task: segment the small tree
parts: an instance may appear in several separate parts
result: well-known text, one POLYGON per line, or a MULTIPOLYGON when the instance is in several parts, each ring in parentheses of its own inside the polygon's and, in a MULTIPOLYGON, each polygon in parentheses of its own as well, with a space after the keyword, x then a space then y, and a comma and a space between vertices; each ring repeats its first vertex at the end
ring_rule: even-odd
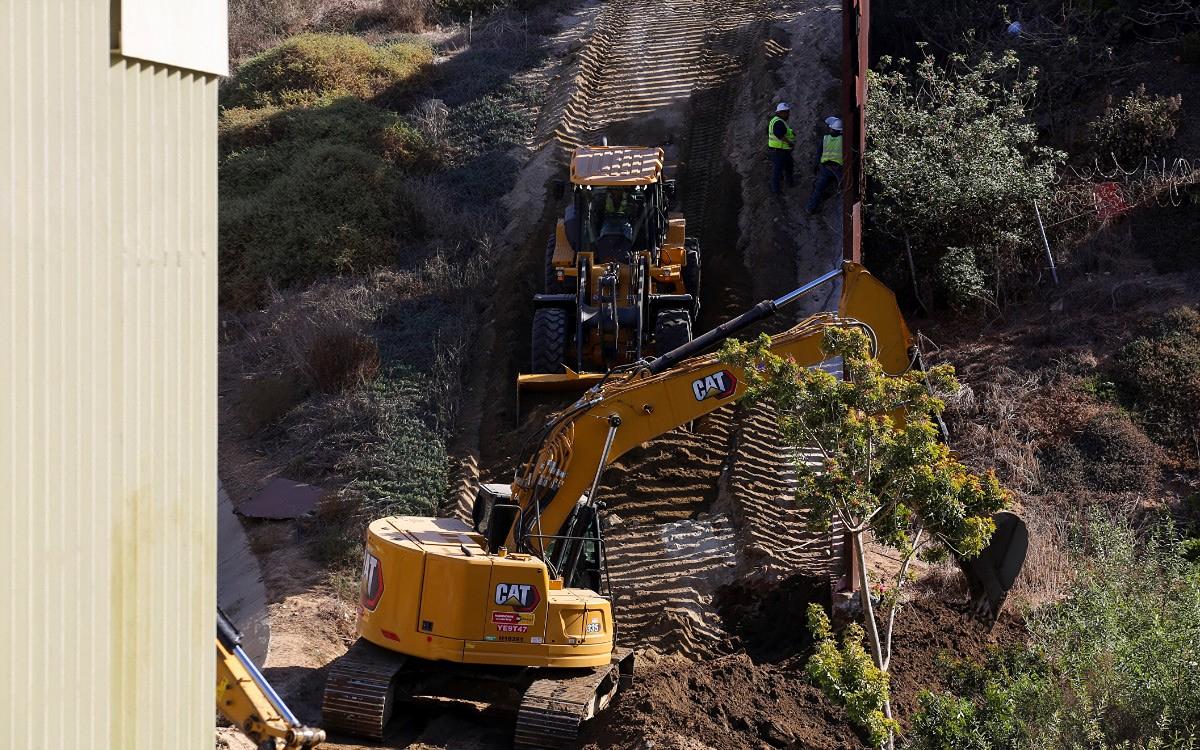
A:
MULTIPOLYGON (((935 393, 953 392, 957 387, 952 368, 942 364, 924 375, 914 370, 892 378, 869 352, 869 338, 856 327, 828 327, 823 338, 824 355, 842 357, 844 380, 819 369, 810 369, 770 352, 770 337, 763 335, 753 343, 729 342, 722 352, 722 359, 745 369, 750 399, 767 399, 775 404, 782 438, 795 451, 798 480, 796 498, 813 525, 827 530, 836 519, 851 536, 857 560, 864 625, 875 666, 886 674, 890 663, 893 629, 901 604, 901 589, 910 576, 910 564, 918 553, 933 555, 950 551, 973 557, 983 549, 995 528, 991 515, 1005 507, 1009 496, 990 471, 980 477, 968 471, 939 439, 934 420, 945 406, 935 393), (890 586, 877 591, 866 558, 865 542, 868 532, 875 541, 900 552, 902 564, 890 586), (803 450, 817 449, 821 460, 814 466, 799 458, 803 450), (873 594, 879 594, 879 614, 873 594)), ((884 718, 892 720, 890 701, 884 694, 884 718)), ((892 746, 892 730, 888 724, 888 746, 892 746)))

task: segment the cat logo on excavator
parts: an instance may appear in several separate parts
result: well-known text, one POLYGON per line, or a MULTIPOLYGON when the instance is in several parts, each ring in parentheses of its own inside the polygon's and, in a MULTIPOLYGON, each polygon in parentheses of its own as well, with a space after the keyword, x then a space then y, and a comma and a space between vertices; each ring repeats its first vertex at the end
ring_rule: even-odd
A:
POLYGON ((501 583, 496 585, 495 600, 496 605, 511 606, 518 612, 530 612, 536 609, 541 599, 538 589, 534 586, 527 584, 511 584, 501 583))
POLYGON ((709 398, 723 399, 732 396, 736 390, 737 380, 735 376, 727 370, 723 370, 692 381, 692 390, 697 401, 702 401, 709 398))

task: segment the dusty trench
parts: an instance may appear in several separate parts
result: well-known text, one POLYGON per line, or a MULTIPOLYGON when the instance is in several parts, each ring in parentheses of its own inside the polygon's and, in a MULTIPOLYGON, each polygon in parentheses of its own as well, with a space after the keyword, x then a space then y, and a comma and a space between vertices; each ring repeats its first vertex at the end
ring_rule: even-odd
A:
MULTIPOLYGON (((524 404, 525 422, 518 426, 514 379, 527 360, 531 298, 541 280, 542 249, 560 208, 550 197, 550 185, 564 174, 570 146, 600 141, 664 146, 679 182, 682 208, 703 253, 701 330, 707 330, 763 298, 776 296, 835 265, 839 259, 837 211, 830 201, 815 218, 801 212, 810 185, 809 160, 816 125, 836 108, 841 29, 838 2, 810 0, 613 0, 578 4, 550 44, 560 54, 556 66, 540 72, 551 83, 516 186, 505 199, 510 221, 503 231, 491 308, 476 345, 476 363, 465 389, 462 432, 454 451, 460 463, 458 486, 443 513, 465 513, 476 481, 509 481, 521 441, 535 421, 562 403, 524 404), (798 134, 797 185, 781 201, 768 195, 763 131, 774 103, 789 100, 798 134)), ((830 573, 827 539, 809 534, 790 505, 791 467, 778 448, 771 415, 759 410, 729 408, 628 453, 606 473, 602 492, 613 520, 608 540, 621 637, 626 644, 647 650, 650 671, 675 662, 699 667, 713 659, 777 660, 800 651, 803 604, 822 591, 830 573)), ((304 592, 320 573, 300 552, 274 552, 265 572, 274 638, 266 669, 303 720, 318 722, 323 668, 346 648, 353 612, 335 596, 304 592)), ((481 706, 457 704, 419 710, 396 728, 387 746, 430 748, 506 748, 512 720, 481 706)), ((833 295, 821 295, 765 330, 781 330, 798 316, 828 306, 833 295)), ((620 718, 601 718, 598 732, 621 736, 620 718)))

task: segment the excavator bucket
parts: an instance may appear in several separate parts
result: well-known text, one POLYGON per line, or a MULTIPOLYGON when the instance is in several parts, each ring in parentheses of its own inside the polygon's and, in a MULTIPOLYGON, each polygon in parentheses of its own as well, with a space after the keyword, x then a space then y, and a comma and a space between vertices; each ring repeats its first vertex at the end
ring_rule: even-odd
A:
POLYGON ((1025 522, 1016 514, 1005 511, 994 515, 996 529, 990 542, 978 556, 969 559, 959 558, 958 562, 966 578, 971 597, 971 609, 975 616, 990 624, 997 620, 1003 605, 1023 566, 1028 548, 1028 532, 1025 522))

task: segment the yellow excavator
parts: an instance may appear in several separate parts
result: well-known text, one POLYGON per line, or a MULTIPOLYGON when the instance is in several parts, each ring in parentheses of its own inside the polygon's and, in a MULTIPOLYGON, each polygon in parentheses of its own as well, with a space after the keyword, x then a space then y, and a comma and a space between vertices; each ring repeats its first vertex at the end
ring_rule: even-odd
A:
POLYGON ((633 652, 617 646, 601 529, 598 490, 604 468, 630 449, 737 400, 745 394, 745 373, 703 352, 770 315, 819 285, 841 280, 839 311, 814 315, 773 338, 773 351, 812 366, 822 362, 822 333, 833 325, 867 329, 875 345, 875 354, 888 372, 899 374, 920 361, 892 293, 859 265, 848 263, 777 299, 766 301, 700 337, 653 360, 643 360, 613 372, 563 411, 552 416, 533 439, 511 485, 484 485, 474 505, 474 525, 455 519, 393 516, 372 521, 367 532, 357 623, 359 638, 346 655, 330 665, 323 701, 323 723, 327 729, 381 740, 395 704, 428 696, 505 703, 516 707, 515 748, 554 748, 572 741, 583 723, 603 709, 633 674, 633 652))
POLYGON ((241 647, 241 634, 224 612, 218 609, 216 642, 217 666, 216 705, 218 712, 254 742, 258 750, 300 750, 316 747, 327 738, 324 731, 302 725, 241 647))

